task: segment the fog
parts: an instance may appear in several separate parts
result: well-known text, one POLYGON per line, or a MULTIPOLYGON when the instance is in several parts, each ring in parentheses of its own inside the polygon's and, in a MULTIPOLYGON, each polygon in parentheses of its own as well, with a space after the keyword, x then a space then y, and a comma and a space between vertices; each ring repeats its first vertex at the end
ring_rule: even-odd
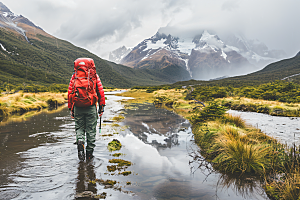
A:
POLYGON ((266 0, 262 1, 256 0, 146 0, 139 1, 135 0, 113 0, 109 1, 97 0, 90 0, 86 1, 80 0, 0 0, 13 12, 17 14, 21 14, 42 28, 47 32, 59 38, 67 40, 78 46, 85 48, 103 58, 108 58, 108 53, 113 50, 123 45, 129 47, 133 47, 143 40, 152 36, 159 30, 166 33, 170 33, 177 36, 191 36, 200 32, 204 29, 215 30, 218 34, 222 32, 238 32, 242 33, 249 39, 257 39, 266 44, 271 49, 280 49, 285 51, 289 57, 293 56, 300 51, 300 28, 299 24, 300 14, 298 11, 300 7, 300 1, 296 0, 266 0))

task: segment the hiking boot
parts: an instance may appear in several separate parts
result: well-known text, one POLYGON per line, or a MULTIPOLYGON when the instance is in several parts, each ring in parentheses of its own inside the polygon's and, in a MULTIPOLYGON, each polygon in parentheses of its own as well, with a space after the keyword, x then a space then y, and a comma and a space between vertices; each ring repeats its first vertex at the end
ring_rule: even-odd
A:
POLYGON ((84 144, 84 142, 79 140, 77 143, 78 155, 78 157, 80 161, 84 161, 85 159, 84 144))
POLYGON ((86 151, 86 160, 90 160, 94 157, 93 154, 93 150, 91 151, 86 151))

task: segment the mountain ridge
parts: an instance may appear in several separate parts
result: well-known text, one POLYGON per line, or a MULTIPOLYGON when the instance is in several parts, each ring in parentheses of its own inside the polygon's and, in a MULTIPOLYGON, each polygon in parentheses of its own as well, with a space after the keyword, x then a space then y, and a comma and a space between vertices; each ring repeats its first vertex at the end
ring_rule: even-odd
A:
POLYGON ((136 77, 129 78, 126 74, 132 73, 131 68, 123 66, 116 67, 106 61, 84 49, 76 46, 67 41, 59 39, 45 32, 42 28, 38 28, 33 22, 21 15, 16 15, 9 10, 5 5, 1 3, 0 12, 0 90, 5 90, 7 85, 17 88, 22 88, 26 85, 32 85, 64 84, 68 84, 70 78, 73 72, 73 62, 79 57, 89 57, 94 59, 97 71, 104 86, 111 87, 127 88, 136 85, 147 85, 173 83, 179 80, 186 80, 179 77, 175 78, 161 70, 156 72, 152 70, 147 70, 136 72, 131 74, 143 74, 143 79, 136 77), (122 72, 115 70, 122 68, 122 72), (153 74, 157 74, 156 78, 153 74), (13 70, 18 68, 18 71, 13 70))
POLYGON ((118 62, 124 65, 135 68, 151 68, 155 62, 163 67, 167 64, 161 61, 163 56, 168 56, 172 60, 174 64, 179 65, 186 69, 190 74, 191 78, 196 79, 207 79, 227 75, 236 75, 249 73, 260 69, 264 64, 284 57, 285 53, 283 51, 269 50, 266 45, 256 40, 249 40, 242 36, 237 36, 231 33, 229 33, 221 36, 226 39, 221 40, 217 34, 212 34, 214 31, 203 30, 202 34, 197 34, 193 37, 188 38, 172 36, 173 35, 158 32, 150 38, 144 40, 134 47, 130 53, 126 52, 126 55, 119 55, 119 57, 124 57, 118 62), (217 56, 221 56, 224 60, 219 59, 217 56), (227 52, 232 52, 227 56, 227 52), (215 69, 215 70, 208 69, 210 68, 215 69))

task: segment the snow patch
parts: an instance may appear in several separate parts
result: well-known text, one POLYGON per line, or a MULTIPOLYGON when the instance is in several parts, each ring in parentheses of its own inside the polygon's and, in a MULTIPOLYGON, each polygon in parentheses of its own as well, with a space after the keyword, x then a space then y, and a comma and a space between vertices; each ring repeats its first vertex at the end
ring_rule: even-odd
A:
POLYGON ((274 60, 272 58, 259 56, 259 55, 253 52, 253 55, 251 57, 254 61, 255 59, 257 63, 258 62, 261 60, 274 60))
POLYGON ((157 43, 154 43, 150 40, 149 39, 146 43, 147 47, 142 51, 144 51, 152 49, 157 49, 166 47, 167 45, 163 43, 167 40, 166 39, 162 39, 157 41, 155 42, 157 43))
POLYGON ((296 74, 286 77, 280 80, 284 80, 295 76, 299 76, 300 74, 299 72, 298 74, 296 74))
POLYGON ((226 60, 227 56, 224 52, 222 48, 222 52, 221 56, 226 60))
POLYGON ((185 39, 178 41, 178 49, 180 49, 180 52, 185 53, 189 55, 190 55, 193 48, 195 48, 195 44, 192 42, 192 38, 189 38, 185 39))
POLYGON ((0 43, 1 48, 6 52, 10 54, 12 52, 7 51, 5 47, 0 43))

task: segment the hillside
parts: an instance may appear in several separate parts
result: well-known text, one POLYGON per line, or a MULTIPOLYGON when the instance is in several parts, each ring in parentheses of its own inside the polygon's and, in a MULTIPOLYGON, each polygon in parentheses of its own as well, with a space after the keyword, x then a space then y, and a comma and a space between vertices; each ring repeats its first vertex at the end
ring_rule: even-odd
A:
POLYGON ((211 81, 198 81, 194 80, 179 82, 173 84, 174 86, 179 85, 195 85, 199 84, 216 85, 216 84, 225 86, 230 85, 235 86, 233 87, 238 87, 246 85, 258 85, 263 83, 267 83, 272 81, 279 80, 283 79, 287 77, 292 76, 289 80, 300 84, 300 75, 296 75, 300 73, 300 57, 298 53, 296 56, 291 58, 282 60, 268 65, 263 69, 253 73, 247 75, 232 77, 224 79, 211 81))
POLYGON ((30 42, 26 41, 25 37, 9 29, 0 28, 0 80, 1 88, 3 91, 9 82, 10 87, 21 86, 25 84, 32 84, 45 85, 53 83, 60 84, 68 84, 70 78, 73 72, 73 64, 74 60, 80 57, 89 57, 94 59, 97 71, 104 86, 109 87, 127 88, 137 85, 150 85, 169 84, 183 79, 169 72, 167 68, 163 70, 144 70, 134 69, 106 61, 84 49, 75 46, 69 42, 52 37, 48 37, 44 35, 38 34, 34 35, 28 34, 28 38, 30 42))
POLYGON ((97 72, 105 86, 124 87, 130 87, 131 83, 110 67, 104 60, 82 48, 77 47, 66 41, 37 34, 34 38, 29 38, 30 43, 27 42, 24 37, 12 31, 0 28, 0 42, 2 46, 0 50, 0 63, 1 61, 0 70, 1 74, 0 79, 2 86, 9 78, 14 79, 16 84, 21 82, 41 84, 48 83, 59 83, 68 84, 70 78, 73 72, 73 63, 76 58, 81 57, 90 57, 94 59, 97 68, 97 72), (46 75, 42 77, 49 77, 47 78, 42 78, 41 74, 46 75), (57 78, 49 80, 52 76, 57 78), (33 75, 37 78, 32 79, 33 75))

